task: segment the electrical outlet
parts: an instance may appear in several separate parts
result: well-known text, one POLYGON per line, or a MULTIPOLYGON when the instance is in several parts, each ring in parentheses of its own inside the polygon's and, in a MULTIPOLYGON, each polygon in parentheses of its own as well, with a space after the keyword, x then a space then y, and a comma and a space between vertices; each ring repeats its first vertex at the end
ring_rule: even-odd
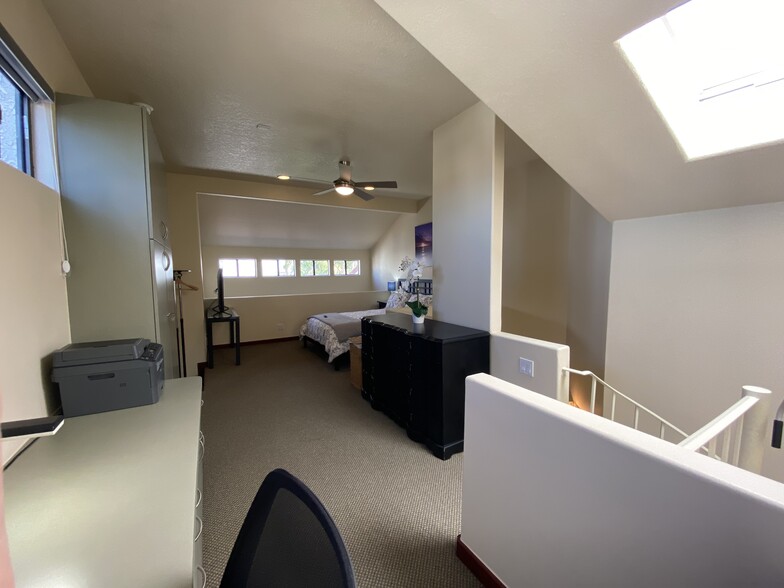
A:
POLYGON ((534 361, 521 357, 519 359, 519 372, 530 377, 534 378, 534 361))

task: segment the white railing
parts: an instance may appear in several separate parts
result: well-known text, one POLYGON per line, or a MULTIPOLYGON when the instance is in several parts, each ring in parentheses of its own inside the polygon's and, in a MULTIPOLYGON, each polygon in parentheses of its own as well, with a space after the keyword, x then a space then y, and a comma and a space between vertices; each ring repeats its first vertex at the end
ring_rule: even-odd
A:
POLYGON ((597 388, 597 384, 601 384, 606 392, 608 389, 612 394, 610 409, 609 419, 616 422, 616 408, 618 397, 632 405, 634 410, 633 428, 639 431, 640 417, 641 414, 646 414, 658 422, 659 436, 663 440, 665 437, 666 430, 669 429, 682 438, 687 438, 688 434, 658 415, 614 388, 590 371, 584 370, 577 370, 570 368, 563 368, 564 371, 572 374, 590 377, 592 378, 591 391, 590 412, 595 414, 595 409, 597 388))
POLYGON ((766 389, 754 386, 743 386, 740 400, 710 422, 690 436, 671 423, 614 388, 590 371, 563 368, 563 372, 592 378, 591 391, 590 412, 595 414, 597 383, 612 393, 609 419, 617 423, 616 410, 617 399, 620 398, 635 407, 633 425, 622 423, 639 431, 640 414, 646 414, 658 422, 659 437, 664 440, 667 428, 683 439, 678 445, 690 451, 701 452, 709 456, 756 473, 761 471, 771 391, 766 389))
POLYGON ((743 386, 740 400, 717 417, 680 443, 679 446, 692 451, 704 451, 710 456, 756 473, 761 471, 771 392, 770 390, 754 386, 743 386))

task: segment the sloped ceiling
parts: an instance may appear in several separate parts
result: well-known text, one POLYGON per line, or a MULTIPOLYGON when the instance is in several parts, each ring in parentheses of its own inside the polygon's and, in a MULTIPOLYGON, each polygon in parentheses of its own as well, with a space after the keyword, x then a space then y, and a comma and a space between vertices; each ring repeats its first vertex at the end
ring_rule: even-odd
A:
POLYGON ((434 0, 375 0, 472 91, 606 218, 613 220, 779 201, 784 199, 784 145, 780 144, 686 163, 666 127, 614 44, 620 37, 682 3, 676 0, 604 0, 597 2, 566 0, 496 0, 474 1, 434 0))
POLYGON ((370 250, 400 215, 395 213, 323 206, 301 203, 288 203, 255 199, 209 195, 199 195, 199 213, 202 245, 310 249, 337 249, 370 250))
POLYGON ((338 177, 338 160, 349 158, 357 181, 398 180, 399 189, 380 194, 421 198, 432 190, 432 130, 477 101, 475 96, 371 0, 321 0, 317 2, 188 0, 42 0, 96 97, 123 102, 141 101, 154 106, 153 125, 170 169, 239 173, 270 178, 280 174, 331 181, 338 177))

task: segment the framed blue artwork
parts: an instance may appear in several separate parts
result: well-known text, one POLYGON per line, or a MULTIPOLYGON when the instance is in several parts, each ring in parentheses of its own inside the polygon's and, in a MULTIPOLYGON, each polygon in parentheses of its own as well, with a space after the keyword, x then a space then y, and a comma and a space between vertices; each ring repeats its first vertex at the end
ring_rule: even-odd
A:
POLYGON ((433 242, 432 233, 432 222, 415 226, 415 256, 420 265, 427 267, 432 267, 432 246, 433 242))

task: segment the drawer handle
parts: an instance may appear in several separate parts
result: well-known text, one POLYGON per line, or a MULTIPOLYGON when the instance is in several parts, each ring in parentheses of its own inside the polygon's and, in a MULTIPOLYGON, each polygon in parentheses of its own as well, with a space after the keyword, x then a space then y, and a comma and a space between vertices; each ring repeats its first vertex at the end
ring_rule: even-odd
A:
POLYGON ((202 582, 201 588, 206 588, 207 580, 207 576, 205 571, 203 567, 201 566, 196 566, 196 569, 200 571, 202 575, 203 579, 203 584, 202 582))
POLYGON ((199 444, 201 448, 201 454, 198 458, 199 463, 203 460, 204 456, 206 450, 205 449, 204 441, 200 438, 199 443, 199 444))
POLYGON ((199 488, 196 489, 197 495, 197 500, 195 506, 195 508, 198 508, 201 503, 202 499, 202 493, 199 488))
POLYGON ((160 221, 160 229, 162 234, 162 238, 165 240, 167 239, 169 234, 169 230, 167 225, 164 221, 160 221))
POLYGON ((202 519, 198 516, 195 516, 195 518, 199 523, 199 529, 197 534, 195 538, 194 539, 194 543, 196 543, 200 537, 202 533, 203 529, 203 523, 202 519))

